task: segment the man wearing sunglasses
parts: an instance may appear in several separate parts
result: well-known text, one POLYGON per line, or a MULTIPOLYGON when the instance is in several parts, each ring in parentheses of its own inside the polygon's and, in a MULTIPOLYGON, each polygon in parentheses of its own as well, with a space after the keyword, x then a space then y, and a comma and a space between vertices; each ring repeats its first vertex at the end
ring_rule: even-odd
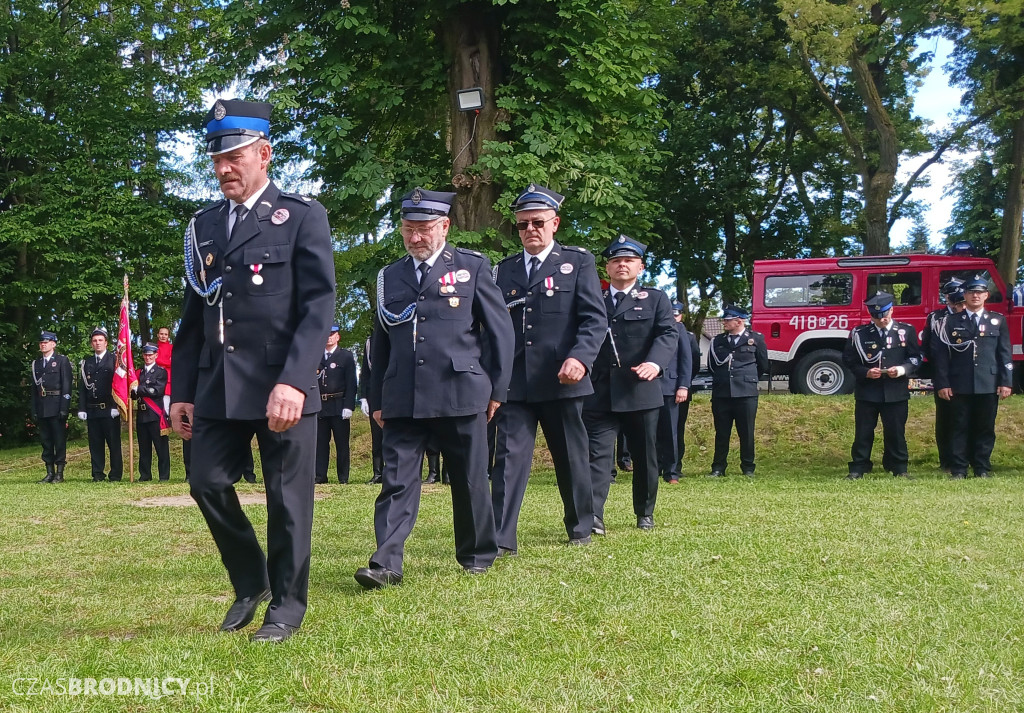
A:
POLYGON ((556 477, 564 509, 564 525, 571 545, 589 545, 593 526, 593 497, 588 458, 588 440, 582 417, 583 397, 594 392, 589 375, 604 338, 606 317, 594 256, 582 248, 562 246, 553 238, 561 222, 558 212, 564 197, 547 188, 532 183, 512 204, 518 233, 524 249, 499 262, 493 274, 510 312, 515 333, 515 353, 507 402, 497 413, 495 461, 492 477, 492 498, 500 557, 517 554, 517 524, 532 464, 538 423, 542 429, 554 462, 556 477))

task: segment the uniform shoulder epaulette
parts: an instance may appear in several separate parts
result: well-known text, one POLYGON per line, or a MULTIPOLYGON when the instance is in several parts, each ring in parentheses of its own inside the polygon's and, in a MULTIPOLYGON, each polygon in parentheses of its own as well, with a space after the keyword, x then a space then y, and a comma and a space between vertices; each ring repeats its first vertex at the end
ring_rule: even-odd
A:
POLYGON ((459 247, 455 247, 456 251, 463 254, 470 255, 483 259, 485 257, 481 252, 465 248, 459 247))
POLYGON ((222 205, 227 201, 223 200, 219 200, 206 205, 197 210, 193 215, 193 217, 197 217, 209 211, 222 205))
POLYGON ((511 260, 513 260, 522 256, 522 252, 515 252, 501 259, 497 264, 501 264, 511 260))
POLYGON ((281 197, 288 198, 303 204, 310 204, 316 202, 315 199, 309 196, 296 193, 284 192, 279 193, 281 197))
POLYGON ((567 250, 576 251, 581 253, 590 254, 590 251, 582 247, 576 246, 563 246, 563 248, 567 250))
POLYGON ((764 337, 763 333, 753 330, 749 330, 751 335, 756 336, 763 338, 764 337))

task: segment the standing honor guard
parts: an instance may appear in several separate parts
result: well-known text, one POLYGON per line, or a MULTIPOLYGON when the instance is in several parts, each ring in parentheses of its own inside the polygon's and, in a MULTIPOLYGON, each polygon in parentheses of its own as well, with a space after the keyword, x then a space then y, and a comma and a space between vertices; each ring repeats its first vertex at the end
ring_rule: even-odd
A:
POLYGON ((905 427, 908 415, 909 377, 915 373, 921 364, 921 354, 913 325, 892 321, 893 295, 881 291, 865 302, 871 316, 871 322, 854 328, 843 352, 844 362, 855 376, 855 434, 847 479, 859 479, 872 470, 871 452, 874 440, 874 431, 881 416, 884 444, 882 464, 884 469, 897 477, 908 478, 908 453, 905 435, 905 427))
POLYGON ((152 481, 152 453, 155 447, 157 455, 159 481, 168 481, 170 474, 170 465, 168 435, 171 429, 167 415, 169 408, 170 396, 165 394, 168 378, 168 372, 156 363, 159 349, 156 344, 148 343, 142 347, 144 363, 143 369, 137 373, 138 385, 132 392, 132 397, 138 399, 138 407, 136 420, 139 446, 139 481, 152 481))
MULTIPOLYGON (((935 349, 947 349, 938 333, 945 317, 961 312, 966 308, 964 300, 963 281, 955 278, 943 285, 942 292, 946 302, 946 306, 929 313, 921 341, 922 354, 927 361, 923 363, 917 376, 930 378, 934 377, 935 349)), ((948 474, 951 473, 950 458, 951 443, 953 438, 952 427, 953 415, 950 401, 940 398, 937 388, 932 390, 935 404, 935 436, 941 470, 948 474)))
POLYGON ((109 481, 121 481, 123 473, 123 461, 121 449, 121 424, 120 413, 112 396, 112 382, 117 363, 115 355, 107 351, 108 335, 104 329, 97 327, 91 333, 91 344, 94 355, 82 360, 80 367, 79 404, 78 418, 87 422, 87 429, 93 482, 100 482, 105 479, 106 449, 109 450, 110 462, 109 481))
POLYGON ((671 302, 662 291, 640 285, 637 278, 642 269, 646 245, 621 234, 603 251, 610 285, 604 294, 607 317, 605 336, 592 373, 594 393, 586 397, 583 406, 583 419, 588 433, 590 468, 594 491, 594 534, 605 535, 604 510, 612 479, 612 461, 617 433, 620 429, 627 439, 633 460, 632 498, 637 527, 646 531, 654 528, 653 512, 655 508, 659 478, 656 445, 658 417, 663 401, 659 377, 674 357, 679 337, 672 316, 671 302))
POLYGON ((251 637, 254 641, 281 642, 300 627, 307 607, 317 424, 321 401, 315 373, 335 310, 335 275, 330 229, 325 208, 311 198, 281 191, 267 176, 272 150, 269 137, 271 104, 218 99, 205 118, 207 151, 225 199, 197 211, 186 232, 185 273, 189 283, 173 353, 172 424, 183 439, 193 439, 190 485, 226 567, 236 597, 221 625, 221 631, 236 631, 250 624, 261 601, 271 600, 261 628, 251 637), (250 454, 253 434, 259 442, 267 500, 267 556, 240 504, 234 487, 250 454))
POLYGON ((67 426, 73 380, 71 363, 67 357, 55 352, 57 337, 54 332, 43 330, 39 338, 39 346, 42 356, 32 362, 30 369, 33 383, 32 416, 38 427, 42 450, 42 459, 46 468, 46 475, 39 483, 63 483, 66 460, 67 426))
POLYGON ((371 344, 372 338, 368 338, 364 345, 358 384, 360 404, 362 412, 369 418, 371 435, 371 455, 372 475, 367 484, 379 484, 383 483, 382 427, 371 415, 369 404, 369 387, 372 380, 371 344))
POLYGON ((989 477, 992 469, 990 460, 996 437, 995 424, 999 400, 1008 397, 1011 392, 1013 369, 1009 329, 1003 315, 985 310, 985 303, 989 295, 987 280, 977 276, 963 284, 966 307, 964 311, 944 317, 937 334, 945 348, 935 346, 934 386, 943 400, 950 401, 953 418, 950 457, 951 479, 966 478, 968 464, 972 467, 976 477, 989 477))
POLYGON ((724 332, 715 336, 711 344, 708 361, 713 376, 712 397, 712 409, 715 431, 715 444, 712 469, 708 477, 721 477, 725 475, 733 423, 740 441, 741 473, 753 477, 755 470, 755 453, 754 430, 758 401, 759 379, 770 370, 764 335, 746 328, 745 322, 749 316, 744 309, 731 305, 723 309, 724 332))
POLYGON ((495 414, 496 434, 495 462, 492 474, 492 497, 500 556, 517 553, 517 524, 533 460, 538 423, 543 431, 554 464, 556 479, 563 505, 563 522, 571 545, 589 545, 593 526, 593 494, 588 457, 588 436, 581 416, 584 397, 594 392, 589 376, 604 337, 607 323, 594 257, 582 248, 561 246, 554 238, 560 222, 558 212, 564 196, 532 183, 511 205, 524 250, 506 258, 494 268, 494 278, 509 309, 515 334, 515 351, 507 403, 495 414))
POLYGON ((405 542, 415 523, 420 500, 422 459, 430 439, 435 438, 450 472, 456 559, 468 574, 485 573, 497 555, 494 521, 487 479, 487 422, 507 395, 514 343, 511 321, 486 259, 478 252, 453 247, 445 241, 451 224, 448 214, 455 194, 415 189, 401 198, 401 234, 408 255, 382 269, 377 277, 377 312, 371 345, 373 369, 369 403, 374 417, 383 426, 383 487, 376 501, 374 522, 377 550, 354 577, 363 587, 372 589, 401 582, 405 542))
POLYGON ((350 351, 338 347, 340 326, 334 323, 331 329, 322 358, 317 371, 317 376, 322 404, 317 423, 317 445, 315 483, 327 483, 331 439, 333 434, 336 451, 336 471, 339 483, 345 484, 349 483, 350 463, 350 426, 356 399, 357 383, 354 355, 350 351))
POLYGON ((681 463, 685 449, 684 432, 689 406, 694 359, 699 363, 699 349, 694 349, 696 341, 682 322, 682 304, 676 301, 672 304, 674 321, 679 336, 676 356, 662 375, 660 380, 664 402, 659 413, 657 440, 658 466, 661 478, 671 484, 676 484, 681 476, 681 463))

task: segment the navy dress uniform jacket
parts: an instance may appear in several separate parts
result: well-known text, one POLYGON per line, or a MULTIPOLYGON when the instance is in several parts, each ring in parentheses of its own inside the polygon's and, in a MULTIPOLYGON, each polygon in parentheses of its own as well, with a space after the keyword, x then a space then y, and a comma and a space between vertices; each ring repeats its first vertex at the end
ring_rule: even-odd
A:
POLYGON ((855 399, 873 402, 896 402, 910 399, 909 378, 915 375, 921 363, 921 353, 913 325, 893 321, 890 326, 888 339, 884 343, 873 322, 853 328, 843 352, 844 362, 855 376, 855 399), (870 368, 878 367, 884 370, 896 366, 905 368, 903 376, 895 378, 884 375, 877 379, 868 379, 867 374, 870 368))
POLYGON ((712 398, 731 398, 757 396, 759 378, 769 372, 769 362, 764 335, 746 328, 735 347, 731 345, 728 334, 722 333, 715 336, 710 347, 709 364, 713 377, 712 398))
POLYGON ((966 310, 945 319, 943 337, 949 345, 935 348, 934 387, 938 390, 951 387, 954 394, 995 394, 998 387, 1011 387, 1013 375, 1012 353, 1009 330, 1004 316, 996 312, 982 311, 979 324, 976 328, 970 311, 966 310))
POLYGON ((508 305, 515 335, 515 349, 507 401, 538 402, 593 394, 590 375, 605 335, 607 324, 604 302, 593 256, 583 248, 562 246, 555 240, 551 252, 527 281, 523 252, 519 252, 502 260, 494 269, 494 279, 508 305), (576 384, 561 384, 556 376, 567 358, 576 358, 587 370, 587 375, 576 384))
POLYGON ((172 356, 172 402, 194 403, 196 417, 247 420, 265 420, 268 396, 277 383, 287 384, 306 393, 302 414, 316 413, 321 405, 315 371, 334 316, 335 290, 332 247, 326 211, 317 201, 281 191, 271 182, 251 211, 235 229, 229 243, 227 233, 229 202, 224 199, 196 213, 195 230, 199 242, 195 270, 205 269, 207 282, 222 276, 223 343, 221 339, 221 310, 187 288, 179 329, 172 356), (261 284, 253 283, 253 265, 260 265, 261 284))
POLYGON ((354 411, 357 392, 357 381, 354 355, 349 351, 339 347, 334 350, 329 359, 321 358, 317 375, 322 403, 319 417, 340 417, 344 408, 354 411))
MULTIPOLYGON (((142 397, 151 398, 162 411, 163 409, 163 399, 167 385, 168 377, 167 371, 162 367, 155 365, 148 372, 144 367, 137 372, 138 378, 138 412, 137 419, 139 423, 156 422, 160 421, 160 415, 144 402, 142 397)), ((166 419, 169 424, 169 416, 164 413, 166 419)))
POLYGON ((40 357, 32 362, 31 371, 33 382, 32 415, 34 419, 59 417, 63 418, 68 416, 73 382, 72 367, 69 358, 55 352, 44 367, 44 359, 40 357))
MULTIPOLYGON (((695 340, 683 324, 677 322, 675 326, 679 334, 676 356, 665 369, 660 379, 663 396, 674 396, 678 389, 689 389, 692 383, 693 367, 693 347, 695 340)), ((699 351, 697 357, 699 364, 699 351)))
POLYGON ((595 392, 584 401, 584 410, 611 412, 626 412, 660 408, 663 404, 662 387, 659 379, 642 382, 630 368, 645 362, 652 362, 665 370, 674 359, 679 339, 669 299, 661 290, 637 285, 608 315, 608 329, 593 370, 592 379, 595 392))
POLYGON ((89 419, 104 418, 111 418, 109 410, 117 408, 112 396, 112 381, 116 366, 116 355, 109 349, 98 362, 94 354, 84 359, 81 365, 82 376, 79 387, 79 411, 86 411, 89 419))
POLYGON ((416 309, 413 319, 385 329, 377 315, 371 345, 372 377, 369 402, 382 411, 382 418, 432 418, 471 415, 485 412, 490 400, 504 402, 507 398, 515 340, 509 314, 498 288, 493 281, 487 258, 476 252, 446 245, 420 285, 410 255, 402 258, 385 268, 382 274, 384 307, 391 313, 399 314, 415 303, 416 309), (454 292, 441 292, 442 280, 446 274, 465 270, 469 279, 453 282, 454 292))

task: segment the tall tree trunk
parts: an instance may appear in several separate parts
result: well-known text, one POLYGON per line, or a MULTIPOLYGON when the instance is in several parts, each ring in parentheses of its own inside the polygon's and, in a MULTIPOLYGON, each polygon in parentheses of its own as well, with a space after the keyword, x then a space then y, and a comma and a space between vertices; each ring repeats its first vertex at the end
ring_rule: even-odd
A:
POLYGON ((1022 236, 1022 220, 1024 220, 1024 102, 1017 104, 1018 117, 1013 124, 1012 132, 1011 167, 1007 184, 1001 229, 1000 251, 998 261, 998 271, 1009 286, 1016 283, 1022 236))
POLYGON ((501 189, 492 182, 490 171, 475 173, 468 170, 480 159, 485 141, 494 140, 497 109, 494 89, 501 83, 501 69, 499 65, 499 43, 502 13, 497 12, 490 2, 473 2, 461 5, 444 25, 444 41, 451 63, 449 78, 450 124, 450 150, 452 154, 452 182, 458 196, 452 215, 454 223, 461 229, 480 232, 501 226, 502 216, 494 209, 501 189), (484 92, 484 106, 477 112, 459 112, 456 91, 480 86, 484 92))

